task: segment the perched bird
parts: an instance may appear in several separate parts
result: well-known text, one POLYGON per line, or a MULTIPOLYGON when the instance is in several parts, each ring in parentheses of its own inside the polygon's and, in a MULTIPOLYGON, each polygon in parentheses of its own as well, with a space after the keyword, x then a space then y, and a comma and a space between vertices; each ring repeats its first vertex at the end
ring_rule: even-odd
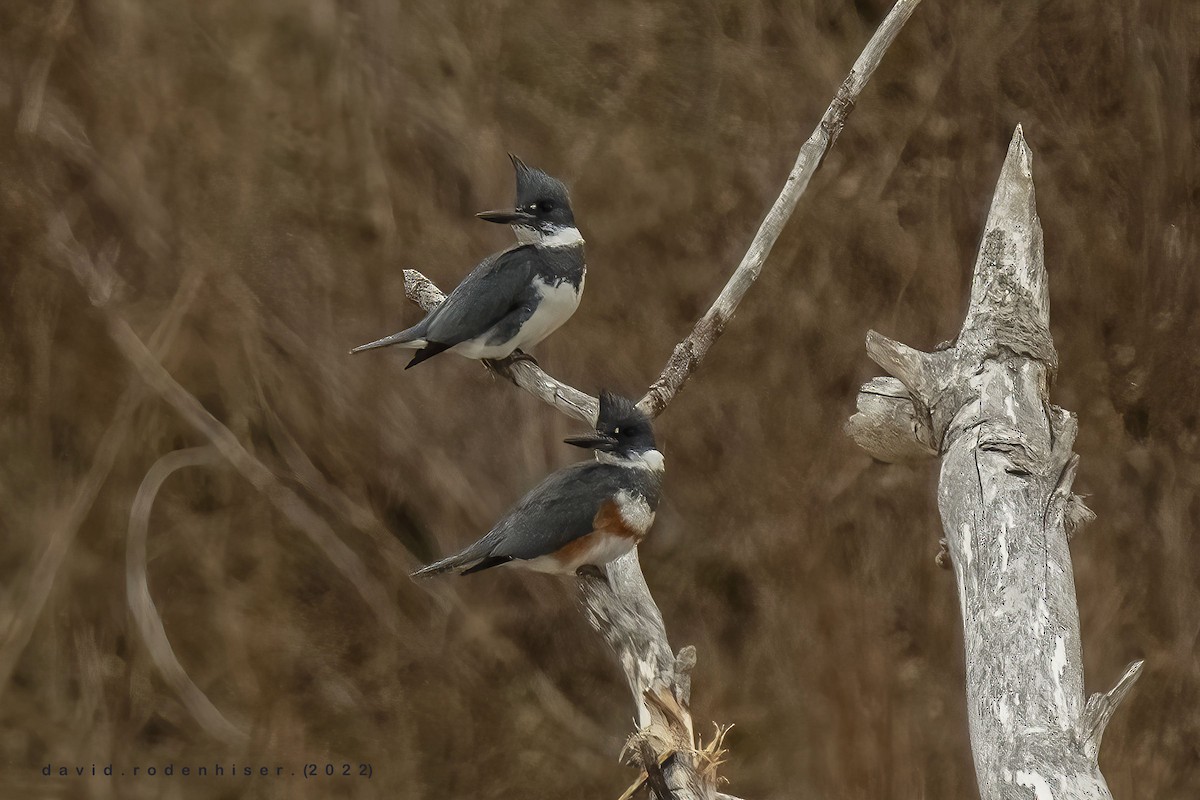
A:
POLYGON ((418 350, 406 369, 447 350, 472 359, 500 359, 538 343, 561 326, 578 308, 585 281, 584 241, 576 225, 565 184, 510 155, 516 174, 516 207, 511 210, 481 212, 477 216, 486 221, 511 225, 519 244, 485 258, 442 303, 415 326, 353 349, 351 353, 389 346, 418 350))
POLYGON ((604 391, 600 398, 600 411, 595 433, 565 439, 566 443, 595 450, 595 460, 576 463, 553 473, 526 495, 482 538, 459 553, 415 571, 414 576, 424 577, 454 571, 464 575, 506 564, 548 573, 573 574, 584 565, 601 566, 632 550, 649 532, 659 502, 665 461, 656 447, 650 420, 631 400, 604 391))

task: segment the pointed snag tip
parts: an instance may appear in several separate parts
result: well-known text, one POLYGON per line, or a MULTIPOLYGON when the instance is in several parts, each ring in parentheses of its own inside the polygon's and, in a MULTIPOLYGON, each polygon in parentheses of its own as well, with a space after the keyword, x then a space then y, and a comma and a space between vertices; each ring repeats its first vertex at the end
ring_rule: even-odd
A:
POLYGON ((1012 168, 1019 167, 1021 176, 1032 181, 1032 161, 1033 153, 1024 136, 1022 127, 1019 123, 1015 129, 1005 161, 1003 172, 1007 173, 1012 168))
POLYGON ((1143 671, 1145 663, 1145 659, 1139 659, 1129 664, 1126 669, 1117 685, 1124 686, 1126 691, 1139 679, 1143 671))

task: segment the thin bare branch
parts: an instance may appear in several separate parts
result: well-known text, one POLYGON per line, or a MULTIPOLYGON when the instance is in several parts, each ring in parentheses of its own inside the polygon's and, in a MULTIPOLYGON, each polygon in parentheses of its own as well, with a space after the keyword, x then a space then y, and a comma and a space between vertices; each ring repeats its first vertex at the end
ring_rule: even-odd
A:
POLYGON ((638 707, 638 728, 624 750, 628 760, 640 767, 644 773, 631 790, 654 778, 659 768, 677 798, 711 798, 715 791, 716 777, 699 769, 694 729, 690 712, 690 672, 697 660, 694 647, 684 647, 677 656, 671 650, 662 617, 650 593, 641 570, 637 549, 608 564, 605 575, 580 575, 581 600, 588 620, 605 639, 618 658, 638 707), (648 746, 653 758, 644 755, 648 746))
POLYGON ((49 12, 49 21, 43 42, 37 57, 29 71, 23 93, 23 101, 17 120, 17 133, 30 137, 37 129, 41 119, 47 81, 59 45, 74 7, 74 0, 55 0, 49 12))
POLYGON ((658 379, 638 404, 652 416, 656 416, 666 408, 689 378, 723 330, 747 291, 760 274, 765 261, 813 176, 837 138, 862 91, 900 30, 919 4, 921 0, 899 0, 881 24, 862 52, 817 126, 803 146, 781 192, 764 219, 741 262, 716 300, 687 337, 676 347, 658 379))
MULTIPOLYGON (((657 380, 650 387, 637 405, 653 417, 662 413, 694 372, 724 329, 752 284, 758 277, 769 254, 813 176, 837 138, 862 91, 900 30, 919 4, 921 0, 898 0, 862 52, 813 132, 803 146, 781 192, 768 212, 742 260, 710 308, 698 321, 689 335, 677 345, 657 380)), ((511 359, 487 363, 492 370, 569 416, 592 424, 598 412, 598 400, 554 378, 531 362, 511 359)), ((406 296, 427 312, 443 301, 445 296, 429 279, 417 270, 405 269, 404 273, 406 296)))
POLYGON ((1144 666, 1144 660, 1138 660, 1128 665, 1119 680, 1108 692, 1093 694, 1088 700, 1079 730, 1079 734, 1086 754, 1092 759, 1097 758, 1104 731, 1112 716, 1129 693, 1140 676, 1144 666))

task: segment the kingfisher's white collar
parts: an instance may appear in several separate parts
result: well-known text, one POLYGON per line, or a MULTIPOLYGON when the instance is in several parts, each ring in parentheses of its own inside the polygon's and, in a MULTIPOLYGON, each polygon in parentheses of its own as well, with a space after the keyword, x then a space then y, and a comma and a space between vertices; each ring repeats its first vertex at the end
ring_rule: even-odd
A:
POLYGON ((645 469, 656 472, 661 472, 665 470, 665 459, 661 452, 656 449, 652 449, 642 453, 638 453, 628 457, 621 456, 611 453, 596 450, 596 459, 601 462, 631 468, 645 469))
POLYGON ((580 232, 575 226, 566 227, 558 226, 551 227, 551 233, 546 233, 537 228, 520 225, 512 226, 519 244, 531 244, 553 248, 576 246, 585 243, 580 232))

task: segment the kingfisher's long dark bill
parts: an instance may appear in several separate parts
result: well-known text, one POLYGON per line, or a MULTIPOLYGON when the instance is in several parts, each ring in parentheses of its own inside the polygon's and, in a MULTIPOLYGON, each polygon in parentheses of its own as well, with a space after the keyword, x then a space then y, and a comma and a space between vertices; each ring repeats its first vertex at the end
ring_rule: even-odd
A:
POLYGON ((402 337, 404 332, 400 332, 389 336, 354 348, 349 352, 352 354, 372 349, 384 347, 404 341, 402 337))
POLYGON ((617 443, 616 438, 605 434, 601 434, 597 432, 565 438, 563 443, 585 448, 606 451, 610 451, 614 449, 617 443))
POLYGON ((534 215, 524 211, 515 209, 511 210, 498 210, 479 212, 476 216, 483 220, 495 223, 504 224, 527 224, 531 225, 536 219, 534 215))

